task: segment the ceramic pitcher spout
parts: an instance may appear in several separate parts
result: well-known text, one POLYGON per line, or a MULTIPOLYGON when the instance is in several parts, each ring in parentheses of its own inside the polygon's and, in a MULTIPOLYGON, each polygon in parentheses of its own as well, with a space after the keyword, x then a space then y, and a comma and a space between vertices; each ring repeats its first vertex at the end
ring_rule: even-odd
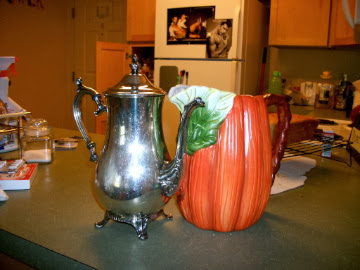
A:
POLYGON ((163 191, 166 196, 172 196, 176 191, 179 184, 179 180, 181 179, 181 175, 183 163, 183 158, 185 154, 186 150, 187 140, 188 127, 192 113, 197 107, 202 106, 206 106, 202 99, 198 97, 184 107, 184 110, 181 116, 179 130, 178 134, 176 151, 174 159, 170 162, 165 162, 160 171, 159 177, 159 181, 163 191))

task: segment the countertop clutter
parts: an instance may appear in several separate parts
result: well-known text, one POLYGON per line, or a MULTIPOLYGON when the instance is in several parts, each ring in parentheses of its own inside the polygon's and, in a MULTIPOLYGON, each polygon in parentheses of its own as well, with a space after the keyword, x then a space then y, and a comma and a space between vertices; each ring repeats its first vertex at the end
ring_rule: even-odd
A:
MULTIPOLYGON (((271 196, 264 214, 257 223, 246 230, 222 233, 198 229, 186 221, 180 214, 173 199, 165 206, 164 211, 173 214, 173 221, 159 218, 149 224, 148 230, 149 238, 145 241, 138 240, 134 228, 111 220, 104 228, 95 228, 94 222, 103 219, 104 212, 95 199, 93 187, 95 164, 90 162, 88 153, 84 141, 80 141, 76 151, 57 151, 54 161, 50 164, 39 164, 37 176, 30 189, 25 191, 8 191, 9 200, 0 204, 0 251, 35 268, 44 269, 107 269, 111 268, 134 269, 296 269, 316 268, 325 269, 354 269, 359 266, 360 234, 359 226, 360 210, 358 199, 360 195, 360 167, 355 161, 351 167, 343 163, 313 155, 317 165, 306 174, 307 178, 304 186, 271 196)), ((61 137, 80 135, 77 131, 54 129, 55 137, 61 137)), ((100 135, 91 135, 100 150, 104 137, 100 135)))

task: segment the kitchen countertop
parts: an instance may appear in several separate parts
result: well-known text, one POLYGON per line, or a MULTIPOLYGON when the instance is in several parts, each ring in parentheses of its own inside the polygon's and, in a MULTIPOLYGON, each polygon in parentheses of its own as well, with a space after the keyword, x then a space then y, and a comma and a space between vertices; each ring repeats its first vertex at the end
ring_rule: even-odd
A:
MULTIPOLYGON (((331 119, 346 120, 350 121, 350 119, 346 117, 346 112, 344 111, 337 110, 331 109, 333 110, 327 109, 318 109, 313 107, 315 106, 306 106, 294 105, 290 105, 290 109, 292 114, 296 114, 309 116, 317 118, 331 119)), ((276 107, 274 106, 270 106, 269 108, 269 112, 276 112, 276 107)))
MULTIPOLYGON (((89 154, 83 141, 75 151, 56 152, 56 157, 53 163, 48 165, 40 164, 36 178, 30 190, 20 191, 7 191, 10 198, 5 202, 0 202, 0 252, 4 253, 36 268, 45 269, 107 269, 111 268, 128 269, 312 269, 356 269, 360 264, 360 166, 354 161, 351 168, 343 163, 314 156, 308 156, 315 159, 318 165, 305 175, 309 178, 302 187, 271 196, 265 212, 259 221, 248 229, 242 231, 223 233, 199 229, 183 219, 178 210, 173 199, 164 207, 165 213, 172 213, 174 217, 172 221, 160 217, 148 225, 149 238, 144 241, 138 240, 135 230, 131 226, 110 220, 104 228, 94 228, 94 222, 103 219, 104 209, 97 203, 92 186, 96 164, 89 162, 89 154)), ((79 135, 76 131, 55 129, 56 137, 79 135)), ((101 135, 93 135, 93 139, 97 144, 99 149, 103 139, 101 135)))
POLYGON ((346 118, 346 113, 347 112, 338 110, 322 109, 317 109, 312 106, 305 106, 291 105, 290 107, 291 111, 293 114, 297 114, 311 116, 317 118, 327 118, 343 120, 351 120, 348 118, 346 118))

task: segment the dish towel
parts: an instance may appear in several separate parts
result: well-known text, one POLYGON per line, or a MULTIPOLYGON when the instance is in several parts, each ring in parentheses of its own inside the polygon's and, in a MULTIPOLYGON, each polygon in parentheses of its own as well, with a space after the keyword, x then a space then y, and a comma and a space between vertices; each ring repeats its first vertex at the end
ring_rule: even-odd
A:
POLYGON ((292 189, 302 186, 307 178, 304 174, 316 166, 316 160, 306 157, 296 156, 294 157, 286 158, 281 161, 280 168, 278 172, 275 177, 274 183, 271 189, 271 194, 276 194, 292 189))

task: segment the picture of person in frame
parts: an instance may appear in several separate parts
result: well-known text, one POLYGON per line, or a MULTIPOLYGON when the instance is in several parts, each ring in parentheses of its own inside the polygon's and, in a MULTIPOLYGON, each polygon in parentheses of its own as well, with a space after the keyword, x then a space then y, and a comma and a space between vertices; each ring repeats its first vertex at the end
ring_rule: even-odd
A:
POLYGON ((181 27, 178 23, 179 22, 179 18, 177 16, 173 16, 172 19, 172 21, 169 27, 169 41, 175 41, 178 39, 182 39, 186 37, 187 32, 186 28, 181 27))
POLYGON ((228 58, 228 53, 231 47, 232 25, 232 20, 228 19, 222 20, 209 19, 207 23, 208 28, 207 29, 207 57, 210 58, 224 58, 224 59, 228 58))
POLYGON ((189 8, 182 8, 168 9, 168 23, 167 44, 206 44, 206 20, 214 17, 215 7, 191 7, 189 8))

